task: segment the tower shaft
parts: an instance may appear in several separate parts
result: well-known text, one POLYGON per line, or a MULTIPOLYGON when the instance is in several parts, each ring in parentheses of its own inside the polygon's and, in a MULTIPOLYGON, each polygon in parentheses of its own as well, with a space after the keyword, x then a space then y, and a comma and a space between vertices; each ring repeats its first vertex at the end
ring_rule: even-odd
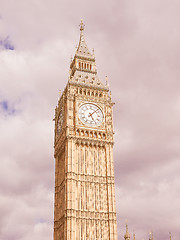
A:
POLYGON ((55 113, 55 173, 55 196, 54 219, 54 240, 92 240, 96 239, 100 240, 117 240, 116 208, 115 203, 114 176, 113 147, 113 135, 112 110, 113 103, 109 95, 109 91, 108 87, 103 85, 97 77, 95 65, 95 58, 90 53, 85 42, 82 32, 85 26, 81 24, 81 33, 79 46, 70 67, 70 77, 67 85, 58 102, 55 113))

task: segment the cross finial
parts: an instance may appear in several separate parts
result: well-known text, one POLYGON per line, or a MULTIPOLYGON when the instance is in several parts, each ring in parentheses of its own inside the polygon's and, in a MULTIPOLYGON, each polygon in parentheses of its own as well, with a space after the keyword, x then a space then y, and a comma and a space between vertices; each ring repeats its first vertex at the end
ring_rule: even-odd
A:
POLYGON ((82 32, 84 30, 84 26, 85 26, 82 19, 81 20, 79 27, 80 25, 80 31, 82 32))

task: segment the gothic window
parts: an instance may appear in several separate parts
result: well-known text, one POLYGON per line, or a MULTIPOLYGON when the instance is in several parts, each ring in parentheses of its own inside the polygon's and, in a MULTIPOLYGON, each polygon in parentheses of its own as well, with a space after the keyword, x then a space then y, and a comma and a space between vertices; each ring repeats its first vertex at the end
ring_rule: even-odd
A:
POLYGON ((90 71, 92 69, 92 65, 90 63, 90 71))
POLYGON ((81 63, 79 61, 79 68, 81 68, 81 63))

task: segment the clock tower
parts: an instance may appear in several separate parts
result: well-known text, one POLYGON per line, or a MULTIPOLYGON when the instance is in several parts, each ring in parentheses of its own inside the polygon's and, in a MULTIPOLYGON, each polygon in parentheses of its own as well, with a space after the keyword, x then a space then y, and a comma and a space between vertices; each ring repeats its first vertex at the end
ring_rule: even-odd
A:
POLYGON ((99 79, 97 75, 96 64, 94 54, 91 54, 84 39, 84 25, 81 20, 80 29, 80 41, 73 60, 70 65, 70 73, 67 85, 59 100, 55 112, 55 141, 54 145, 55 167, 55 194, 54 217, 54 240, 117 240, 116 208, 115 203, 114 175, 113 148, 114 141, 113 136, 112 108, 113 104, 108 85, 104 85, 99 79))

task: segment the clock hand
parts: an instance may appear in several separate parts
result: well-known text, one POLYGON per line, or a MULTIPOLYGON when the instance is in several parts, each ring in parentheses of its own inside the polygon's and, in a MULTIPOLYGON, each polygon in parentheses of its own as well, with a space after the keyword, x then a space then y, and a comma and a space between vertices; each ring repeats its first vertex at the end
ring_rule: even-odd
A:
POLYGON ((94 122, 94 119, 91 113, 89 113, 88 117, 92 116, 91 117, 94 122))
POLYGON ((92 115, 100 109, 96 109, 91 115, 92 115))

